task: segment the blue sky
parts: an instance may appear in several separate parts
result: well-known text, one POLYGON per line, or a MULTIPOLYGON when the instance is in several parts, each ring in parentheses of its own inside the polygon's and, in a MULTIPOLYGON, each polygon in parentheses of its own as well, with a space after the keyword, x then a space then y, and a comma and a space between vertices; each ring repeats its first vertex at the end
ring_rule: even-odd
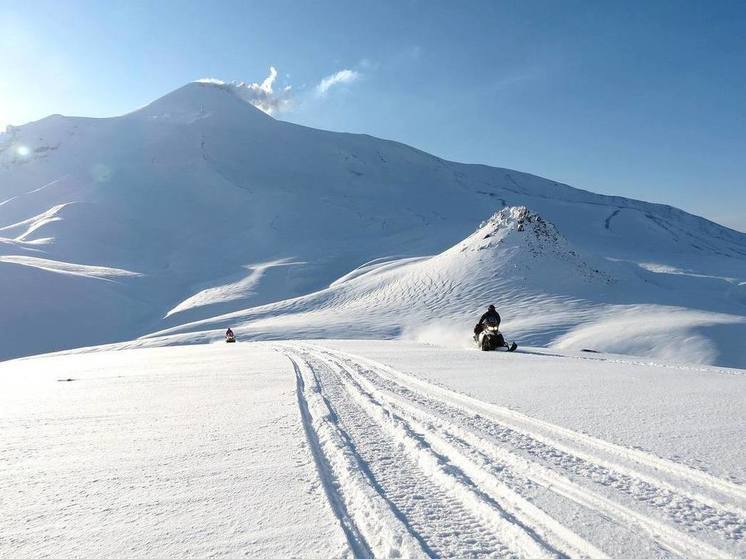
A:
POLYGON ((502 166, 530 172, 594 191, 668 203, 746 231, 746 3, 740 1, 491 1, 477 2, 395 1, 359 2, 339 1, 205 2, 171 1, 53 2, 0 0, 0 125, 18 124, 54 113, 94 116, 117 115, 134 109, 187 82, 204 77, 262 83, 272 66, 278 70, 271 94, 281 100, 275 117, 320 128, 357 132, 398 140, 448 159, 502 166))

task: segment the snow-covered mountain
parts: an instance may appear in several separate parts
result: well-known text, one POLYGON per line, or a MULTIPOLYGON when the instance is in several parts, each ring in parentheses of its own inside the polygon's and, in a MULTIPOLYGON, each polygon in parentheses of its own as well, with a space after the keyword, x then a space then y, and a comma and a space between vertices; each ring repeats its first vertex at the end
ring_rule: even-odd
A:
POLYGON ((498 303, 511 332, 524 342, 641 353, 746 367, 746 355, 739 345, 746 330, 746 236, 671 207, 591 193, 517 171, 449 162, 398 143, 365 136, 321 131, 275 120, 242 100, 230 86, 194 82, 135 112, 116 118, 96 119, 55 116, 9 130, 0 139, 0 358, 128 339, 161 331, 182 332, 221 326, 241 316, 243 331, 258 337, 278 337, 278 329, 335 336, 431 336, 427 332, 470 328, 475 313, 490 301, 498 303), (505 207, 473 235, 476 224, 505 207))

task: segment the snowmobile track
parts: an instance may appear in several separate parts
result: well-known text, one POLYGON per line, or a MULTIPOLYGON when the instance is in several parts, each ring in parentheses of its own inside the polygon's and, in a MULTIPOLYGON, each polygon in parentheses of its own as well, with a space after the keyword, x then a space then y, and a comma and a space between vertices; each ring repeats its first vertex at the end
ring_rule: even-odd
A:
POLYGON ((622 447, 436 386, 376 362, 341 352, 305 344, 293 346, 304 360, 315 360, 330 370, 335 370, 346 389, 365 402, 390 422, 399 422, 425 445, 460 473, 479 494, 477 500, 501 509, 513 519, 514 525, 543 543, 545 549, 562 555, 601 557, 600 544, 585 541, 545 511, 530 502, 537 486, 554 493, 561 499, 618 525, 620 530, 632 531, 672 554, 689 557, 729 557, 742 554, 746 543, 746 514, 742 508, 743 487, 638 450, 622 447))
POLYGON ((367 476, 367 471, 345 432, 340 429, 336 416, 321 392, 317 377, 308 367, 288 355, 295 371, 298 401, 302 420, 310 448, 329 503, 345 534, 352 554, 357 558, 387 556, 392 549, 397 549, 402 557, 426 557, 424 551, 403 523, 393 513, 388 505, 367 476))
POLYGON ((305 393, 305 382, 297 362, 290 358, 296 377, 298 402, 304 429, 316 466, 322 486, 332 509, 337 517, 351 549, 356 557, 371 557, 371 552, 350 517, 345 504, 335 489, 332 476, 332 468, 323 453, 323 449, 317 432, 313 427, 313 420, 305 393))
MULTIPOLYGON (((436 452, 404 421, 390 414, 358 386, 348 382, 347 374, 327 362, 307 353, 293 352, 299 376, 310 380, 299 385, 309 399, 321 399, 327 407, 327 418, 313 417, 312 422, 333 421, 345 445, 323 448, 323 453, 336 454, 340 452, 356 455, 359 475, 364 478, 368 494, 375 493, 375 500, 388 506, 387 517, 377 521, 366 515, 355 514, 355 507, 361 503, 351 503, 362 488, 346 482, 347 472, 332 465, 331 472, 339 489, 337 494, 351 512, 350 516, 356 523, 361 519, 381 525, 398 525, 398 540, 382 543, 368 540, 376 532, 360 525, 358 530, 375 556, 384 556, 394 549, 403 556, 460 557, 563 557, 568 555, 555 548, 530 526, 524 525, 508 510, 503 508, 487 496, 458 468, 436 452), (409 541, 410 549, 404 552, 395 543, 409 541)), ((326 462, 335 463, 334 457, 327 455, 326 462)), ((318 438, 323 441, 326 437, 319 432, 318 438)))

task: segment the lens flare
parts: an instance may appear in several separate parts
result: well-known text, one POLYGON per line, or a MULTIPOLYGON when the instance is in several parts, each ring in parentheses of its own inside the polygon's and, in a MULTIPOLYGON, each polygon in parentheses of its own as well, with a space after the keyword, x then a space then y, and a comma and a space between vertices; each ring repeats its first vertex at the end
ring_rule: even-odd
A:
POLYGON ((19 156, 23 157, 27 157, 31 152, 30 148, 24 145, 20 145, 16 147, 16 151, 19 156))
POLYGON ((101 163, 97 163, 90 169, 90 174, 96 183, 104 183, 109 182, 111 178, 113 173, 111 168, 106 165, 101 163))

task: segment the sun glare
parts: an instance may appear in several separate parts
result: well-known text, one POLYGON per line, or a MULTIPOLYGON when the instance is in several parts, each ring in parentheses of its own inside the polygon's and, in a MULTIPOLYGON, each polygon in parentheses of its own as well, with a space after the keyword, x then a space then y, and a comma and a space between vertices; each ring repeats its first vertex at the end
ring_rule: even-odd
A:
POLYGON ((22 145, 20 145, 16 147, 16 151, 19 156, 24 157, 30 155, 31 151, 29 147, 22 145))

